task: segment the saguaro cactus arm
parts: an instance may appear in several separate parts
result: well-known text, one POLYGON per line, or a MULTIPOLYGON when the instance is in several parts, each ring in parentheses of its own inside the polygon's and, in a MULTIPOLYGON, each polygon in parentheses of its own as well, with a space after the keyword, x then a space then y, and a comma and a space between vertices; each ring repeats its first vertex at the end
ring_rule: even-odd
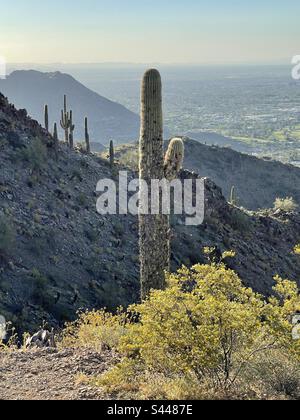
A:
POLYGON ((164 167, 165 178, 171 181, 177 177, 180 170, 182 169, 184 157, 184 144, 181 138, 173 138, 170 143, 165 156, 164 167))

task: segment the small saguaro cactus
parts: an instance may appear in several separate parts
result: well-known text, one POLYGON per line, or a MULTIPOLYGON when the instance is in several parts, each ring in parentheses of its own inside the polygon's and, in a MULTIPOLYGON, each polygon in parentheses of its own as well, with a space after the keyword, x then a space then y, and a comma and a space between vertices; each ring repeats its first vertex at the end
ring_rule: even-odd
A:
MULTIPOLYGON (((141 184, 140 193, 142 198, 144 194, 143 189, 144 181, 146 181, 149 190, 151 186, 151 180, 162 180, 164 176, 163 130, 162 97, 162 86, 160 74, 157 70, 151 69, 145 73, 142 84, 141 101, 141 123, 140 146, 140 157, 139 168, 141 184)), ((141 284, 141 293, 142 299, 146 299, 152 289, 163 289, 165 286, 165 270, 169 270, 170 266, 170 236, 169 217, 163 214, 153 215, 140 211, 139 218, 139 226, 140 240, 139 244, 140 250, 141 284)), ((148 192, 148 198, 151 203, 151 191, 148 192)))
POLYGON ((110 143, 109 154, 110 165, 112 169, 114 167, 115 159, 114 147, 114 143, 111 139, 110 143))
POLYGON ((48 105, 45 105, 44 110, 44 114, 45 128, 48 133, 49 131, 49 118, 48 109, 48 105))
POLYGON ((54 123, 53 136, 55 143, 58 143, 58 134, 57 125, 58 124, 54 123))
POLYGON ((89 153, 91 152, 90 145, 90 140, 88 128, 88 119, 89 118, 85 117, 85 138, 86 148, 86 152, 89 153))
POLYGON ((74 147, 74 133, 75 125, 73 123, 73 114, 72 109, 69 113, 69 120, 70 124, 69 129, 69 145, 70 149, 73 149, 74 147))
POLYGON ((232 186, 230 194, 230 198, 229 203, 232 205, 236 206, 237 204, 237 200, 236 195, 235 186, 232 186))
POLYGON ((65 133, 65 141, 68 145, 69 141, 69 137, 70 121, 70 116, 68 111, 67 110, 67 97, 68 96, 64 95, 64 108, 61 112, 61 119, 60 124, 65 133))
POLYGON ((54 148, 56 155, 58 151, 58 149, 59 142, 58 135, 57 125, 55 122, 54 125, 53 135, 54 143, 54 148))
POLYGON ((164 167, 165 174, 165 178, 171 181, 176 178, 181 169, 182 169, 184 157, 184 144, 181 138, 173 138, 170 142, 165 156, 164 167))

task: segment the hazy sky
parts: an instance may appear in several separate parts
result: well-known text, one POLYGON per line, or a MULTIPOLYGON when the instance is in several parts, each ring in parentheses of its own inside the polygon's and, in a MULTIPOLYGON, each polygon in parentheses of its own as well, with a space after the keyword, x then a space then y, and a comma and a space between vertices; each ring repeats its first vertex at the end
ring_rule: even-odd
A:
POLYGON ((191 63, 234 62, 264 62, 277 61, 289 63, 292 56, 300 53, 300 22, 300 0, 132 0, 43 0, 15 0, 11 2, 0 0, 0 55, 5 56, 9 62, 136 62, 140 63, 161 62, 191 63))

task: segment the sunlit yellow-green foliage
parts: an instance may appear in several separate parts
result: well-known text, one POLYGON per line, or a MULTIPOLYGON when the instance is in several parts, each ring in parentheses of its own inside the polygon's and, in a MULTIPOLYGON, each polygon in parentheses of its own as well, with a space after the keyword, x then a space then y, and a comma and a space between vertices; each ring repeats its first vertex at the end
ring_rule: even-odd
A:
POLYGON ((101 350, 105 347, 114 348, 118 346, 120 338, 125 332, 125 316, 121 309, 115 316, 103 310, 80 313, 77 321, 67 324, 65 330, 64 328, 62 339, 60 343, 61 347, 86 347, 93 348, 97 350, 101 350))
POLYGON ((296 246, 294 250, 295 254, 300 255, 300 244, 296 246))
POLYGON ((259 356, 260 363, 263 357, 267 362, 273 349, 281 351, 298 366, 300 359, 300 340, 294 340, 292 334, 293 327, 292 322, 293 316, 300 310, 299 291, 296 284, 277 277, 273 296, 267 300, 249 288, 244 287, 236 273, 229 269, 222 262, 203 265, 196 265, 190 269, 184 267, 175 274, 167 274, 168 288, 162 291, 154 290, 146 301, 141 304, 131 306, 128 311, 132 314, 138 314, 137 322, 124 322, 125 317, 120 314, 114 317, 103 312, 83 315, 72 331, 75 341, 83 344, 103 342, 103 330, 106 340, 110 340, 122 357, 122 361, 94 382, 110 391, 118 392, 146 398, 200 398, 202 386, 211 389, 228 389, 234 386, 259 356))
POLYGON ((280 210, 286 212, 291 212, 295 211, 298 207, 298 206, 295 201, 292 197, 289 197, 285 198, 276 198, 275 202, 274 203, 274 209, 276 210, 280 210))

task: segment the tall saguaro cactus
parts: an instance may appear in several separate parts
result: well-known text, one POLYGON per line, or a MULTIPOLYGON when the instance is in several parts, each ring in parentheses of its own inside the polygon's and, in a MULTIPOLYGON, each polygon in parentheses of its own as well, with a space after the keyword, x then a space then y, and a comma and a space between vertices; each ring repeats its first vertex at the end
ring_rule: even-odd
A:
POLYGON ((71 122, 70 121, 70 116, 68 111, 67 110, 67 97, 68 96, 64 95, 64 108, 61 112, 61 119, 60 124, 65 133, 65 141, 68 145, 69 143, 69 131, 71 122))
POLYGON ((90 153, 91 149, 90 148, 90 140, 88 128, 88 119, 89 118, 85 117, 85 135, 86 151, 88 153, 90 153))
POLYGON ((49 118, 48 109, 48 105, 45 105, 44 110, 44 114, 45 128, 48 133, 49 131, 49 118))
MULTIPOLYGON (((157 70, 151 69, 145 73, 142 84, 141 101, 141 122, 140 145, 140 161, 139 166, 140 170, 141 190, 143 196, 143 184, 142 180, 147 182, 148 187, 150 191, 151 179, 164 179, 163 130, 162 99, 162 86, 160 74, 157 70)), ((155 215, 150 214, 140 211, 139 217, 140 249, 141 279, 141 291, 142 299, 147 298, 151 289, 161 289, 165 287, 165 278, 164 271, 169 269, 170 261, 169 217, 161 214, 155 215)), ((152 193, 149 193, 149 199, 152 193)))

